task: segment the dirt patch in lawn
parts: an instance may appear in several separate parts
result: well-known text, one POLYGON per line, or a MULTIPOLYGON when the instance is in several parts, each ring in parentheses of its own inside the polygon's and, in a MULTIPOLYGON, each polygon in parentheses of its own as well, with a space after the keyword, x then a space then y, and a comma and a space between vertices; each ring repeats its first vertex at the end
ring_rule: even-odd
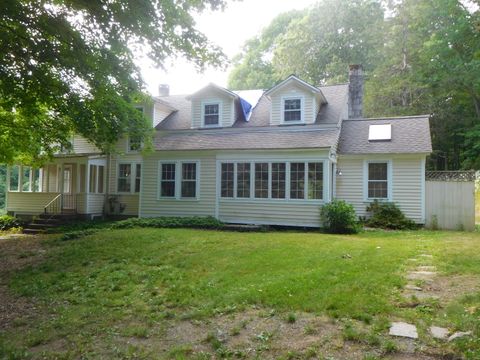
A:
MULTIPOLYGON (((397 353, 387 354, 381 344, 371 344, 361 341, 349 341, 344 339, 343 330, 346 320, 337 320, 308 313, 296 313, 294 320, 283 314, 273 314, 266 310, 254 308, 232 314, 217 316, 204 320, 167 320, 162 325, 164 330, 146 338, 124 337, 117 338, 118 345, 125 341, 142 352, 149 352, 163 358, 221 358, 302 359, 310 359, 326 358, 360 360, 370 355, 374 358, 396 359, 401 360, 416 359, 431 360, 440 358, 433 355, 415 352, 415 346, 412 342, 410 353, 405 352, 405 348, 398 339, 391 339, 385 334, 383 341, 388 340, 397 344, 397 353)), ((355 327, 368 333, 370 325, 354 321, 355 327)))
POLYGON ((8 279, 12 273, 28 266, 40 263, 44 259, 46 252, 42 246, 40 237, 31 236, 17 237, 8 236, 0 238, 0 330, 7 329, 15 323, 17 327, 24 323, 28 323, 28 319, 37 316, 38 312, 38 308, 33 300, 22 297, 15 296, 8 288, 8 279))

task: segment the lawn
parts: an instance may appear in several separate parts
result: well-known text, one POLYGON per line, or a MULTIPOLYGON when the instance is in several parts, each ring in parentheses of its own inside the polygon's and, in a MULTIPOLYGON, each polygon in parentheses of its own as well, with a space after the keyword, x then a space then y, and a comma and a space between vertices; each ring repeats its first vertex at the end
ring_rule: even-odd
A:
POLYGON ((480 233, 440 232, 370 232, 352 236, 338 236, 307 232, 280 232, 246 233, 176 229, 129 229, 104 231, 79 239, 62 242, 56 234, 35 243, 35 248, 13 252, 0 251, 0 262, 16 258, 21 263, 16 271, 3 270, 0 274, 0 283, 8 284, 8 292, 27 309, 15 308, 16 315, 0 328, 0 358, 98 358, 209 358, 215 354, 219 357, 306 358, 310 355, 330 353, 342 358, 358 358, 383 356, 400 350, 386 335, 389 321, 400 319, 417 324, 426 353, 459 354, 472 358, 480 358, 480 289, 475 288, 480 271, 480 233), (433 255, 424 265, 435 265, 439 271, 442 298, 412 307, 400 294, 406 282, 405 275, 413 259, 423 253, 433 255), (474 333, 474 337, 451 344, 435 344, 424 334, 431 323, 474 333), (296 336, 301 343, 306 336, 313 339, 307 349, 292 341, 296 336), (356 346, 361 355, 354 357, 348 349, 356 346), (332 328, 324 337, 319 329, 332 328), (240 343, 242 332, 248 333, 240 343))

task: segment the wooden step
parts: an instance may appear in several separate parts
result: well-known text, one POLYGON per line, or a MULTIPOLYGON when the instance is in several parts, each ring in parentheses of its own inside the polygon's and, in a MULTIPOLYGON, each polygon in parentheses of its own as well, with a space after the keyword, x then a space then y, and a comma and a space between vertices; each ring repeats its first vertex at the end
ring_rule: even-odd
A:
POLYGON ((46 232, 46 230, 44 229, 38 229, 28 228, 24 228, 23 231, 24 234, 33 234, 31 235, 42 234, 46 232))

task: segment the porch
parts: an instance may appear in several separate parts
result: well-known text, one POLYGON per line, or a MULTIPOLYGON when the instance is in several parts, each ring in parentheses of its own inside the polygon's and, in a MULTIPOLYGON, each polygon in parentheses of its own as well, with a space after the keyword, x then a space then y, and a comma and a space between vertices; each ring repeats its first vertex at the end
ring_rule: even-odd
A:
POLYGON ((82 157, 67 157, 57 158, 52 162, 40 168, 33 168, 21 165, 10 166, 7 170, 7 186, 6 207, 7 211, 16 215, 65 214, 80 214, 93 216, 103 214, 105 201, 106 177, 106 157, 92 157, 84 156, 82 157))

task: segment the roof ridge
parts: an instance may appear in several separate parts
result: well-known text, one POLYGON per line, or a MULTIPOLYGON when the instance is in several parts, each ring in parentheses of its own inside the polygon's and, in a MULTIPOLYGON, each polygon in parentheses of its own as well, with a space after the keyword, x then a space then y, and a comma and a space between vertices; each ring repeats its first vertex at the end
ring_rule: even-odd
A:
POLYGON ((388 120, 411 119, 424 118, 428 118, 432 115, 429 114, 425 114, 427 115, 420 115, 402 116, 384 117, 364 118, 357 118, 343 119, 343 121, 361 121, 380 120, 388 120))
POLYGON ((318 85, 318 88, 327 87, 336 86, 345 85, 349 85, 349 83, 347 82, 343 83, 330 84, 322 85, 318 85))

